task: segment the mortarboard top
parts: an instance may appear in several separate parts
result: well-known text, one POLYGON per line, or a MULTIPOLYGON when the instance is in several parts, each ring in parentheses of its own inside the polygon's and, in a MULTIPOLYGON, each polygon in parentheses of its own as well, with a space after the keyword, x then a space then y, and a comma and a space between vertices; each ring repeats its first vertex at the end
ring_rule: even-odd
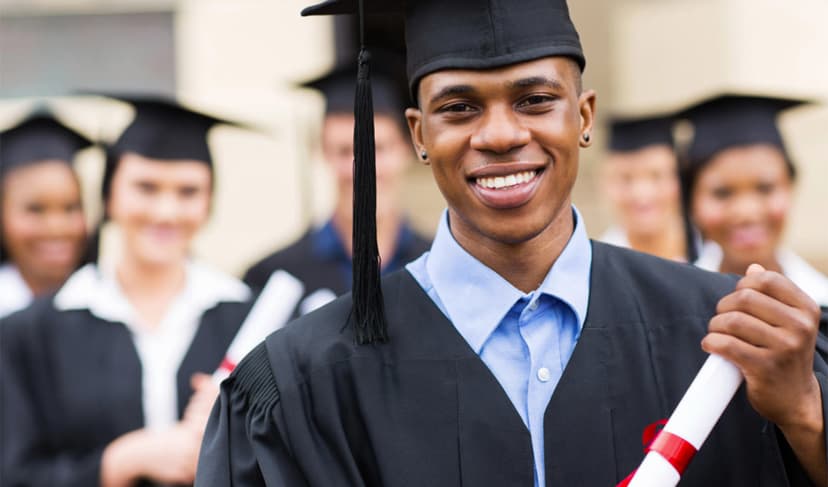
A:
POLYGON ((662 145, 673 146, 673 137, 672 130, 675 119, 670 116, 662 117, 627 119, 616 118, 610 122, 610 133, 609 150, 616 152, 629 152, 655 145, 662 145))
POLYGON ((92 141, 62 123, 50 113, 43 111, 38 111, 14 126, 0 132, 0 174, 4 174, 16 168, 48 160, 64 161, 70 165, 76 152, 93 145, 92 141))
POLYGON ((751 96, 724 95, 707 100, 688 109, 682 115, 692 123, 694 130, 693 138, 687 150, 687 160, 692 165, 703 164, 720 151, 733 147, 757 144, 769 144, 777 147, 787 156, 783 140, 777 125, 777 117, 781 111, 806 103, 804 100, 751 96))
MULTIPOLYGON (((490 69, 551 56, 565 56, 574 59, 583 71, 585 61, 578 34, 569 16, 566 0, 365 0, 363 8, 366 14, 403 14, 405 25, 408 82, 412 95, 416 95, 416 87, 420 79, 426 75, 442 69, 490 69)), ((328 0, 304 9, 301 15, 357 14, 359 9, 359 0, 328 0)))
POLYGON ((237 126, 240 124, 189 109, 172 100, 153 96, 142 96, 102 94, 102 96, 125 102, 133 106, 135 110, 134 119, 110 148, 116 154, 131 152, 153 159, 168 160, 178 160, 183 159, 200 161, 212 166, 212 159, 207 140, 208 131, 215 125, 224 124, 237 126))
MULTIPOLYGON (((373 103, 374 111, 398 118, 402 117, 405 109, 408 105, 407 100, 407 95, 404 91, 404 70, 401 60, 394 59, 390 53, 382 53, 372 50, 372 71, 371 76, 373 103)), ((340 113, 354 114, 354 100, 358 71, 356 63, 341 63, 329 72, 314 79, 304 82, 301 86, 319 91, 325 97, 326 107, 325 114, 340 113)))

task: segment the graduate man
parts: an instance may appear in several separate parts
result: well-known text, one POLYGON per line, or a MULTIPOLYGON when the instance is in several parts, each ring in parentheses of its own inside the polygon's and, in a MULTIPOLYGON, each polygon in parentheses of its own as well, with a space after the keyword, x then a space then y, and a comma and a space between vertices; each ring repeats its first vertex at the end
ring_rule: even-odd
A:
MULTIPOLYGON (((382 281, 381 295, 374 286, 370 245, 356 250, 354 292, 287 326, 257 347, 226 381, 207 428, 197 476, 197 486, 614 486, 643 459, 642 433, 670 413, 709 352, 722 355, 741 369, 747 380, 683 475, 682 486, 827 485, 825 420, 826 364, 813 356, 819 310, 813 302, 783 276, 757 268, 741 281, 587 239, 584 221, 570 201, 581 149, 591 145, 596 95, 580 86, 585 59, 564 0, 417 0, 404 3, 410 85, 418 106, 407 111, 409 130, 448 204, 430 253, 382 281)), ((366 56, 361 56, 355 164, 358 188, 370 167, 359 123, 366 118, 366 56)), ((354 13, 357 2, 332 0, 305 10, 305 14, 354 13)), ((396 3, 366 3, 366 9, 390 9, 396 3)))

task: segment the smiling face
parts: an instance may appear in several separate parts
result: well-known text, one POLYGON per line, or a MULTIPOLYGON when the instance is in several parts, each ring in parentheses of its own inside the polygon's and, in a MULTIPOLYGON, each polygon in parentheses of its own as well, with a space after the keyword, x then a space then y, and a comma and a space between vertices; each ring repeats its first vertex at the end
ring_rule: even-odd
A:
POLYGON ((4 245, 9 254, 10 261, 16 265, 24 279, 39 292, 59 285, 72 271, 78 263, 85 243, 86 228, 82 207, 79 184, 70 166, 60 161, 44 161, 44 162, 15 169, 7 174, 2 184, 2 237, 4 245))
POLYGON ((121 157, 114 175, 109 201, 107 206, 109 216, 121 229, 124 235, 126 257, 148 265, 161 265, 180 264, 187 257, 193 237, 207 220, 210 208, 212 172, 205 163, 191 160, 165 161, 150 159, 128 152, 121 157))
POLYGON ((571 229, 570 194, 577 174, 579 147, 588 145, 581 137, 592 129, 595 96, 593 92, 580 92, 580 74, 575 63, 564 57, 550 57, 491 70, 445 70, 426 75, 419 84, 420 109, 409 109, 406 114, 418 152, 425 149, 437 184, 448 204, 453 236, 474 256, 476 248, 497 245, 515 246, 538 238, 568 239, 571 229))
POLYGON ((639 235, 643 237, 651 237, 662 234, 668 230, 680 216, 680 192, 676 158, 671 148, 665 145, 653 145, 635 151, 614 153, 609 156, 604 168, 604 184, 605 192, 621 225, 628 235, 639 235))
POLYGON ((718 154, 699 171, 692 193, 692 216, 703 235, 719 244, 723 251, 723 266, 744 272, 750 263, 757 262, 766 266, 774 260, 774 254, 780 243, 791 201, 792 191, 792 182, 790 173, 782 152, 770 145, 752 145, 728 149, 718 154))

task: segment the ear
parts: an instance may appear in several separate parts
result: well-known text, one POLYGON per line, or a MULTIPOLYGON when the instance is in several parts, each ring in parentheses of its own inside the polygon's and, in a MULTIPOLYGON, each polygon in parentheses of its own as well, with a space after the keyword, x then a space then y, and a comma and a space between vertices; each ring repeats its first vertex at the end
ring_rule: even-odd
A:
POLYGON ((589 147, 594 139, 593 132, 596 109, 596 94, 594 90, 584 90, 579 97, 580 128, 579 137, 579 145, 584 148, 589 147))
POLYGON ((426 149, 422 133, 422 112, 419 108, 406 108, 405 114, 412 142, 418 158, 427 165, 429 163, 420 156, 426 149))

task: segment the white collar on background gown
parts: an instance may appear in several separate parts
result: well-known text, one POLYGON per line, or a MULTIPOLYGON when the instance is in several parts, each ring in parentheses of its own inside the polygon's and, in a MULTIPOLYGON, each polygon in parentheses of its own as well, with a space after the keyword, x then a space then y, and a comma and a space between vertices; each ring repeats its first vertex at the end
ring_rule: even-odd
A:
MULTIPOLYGON (((776 255, 778 261, 785 275, 821 306, 828 306, 828 278, 815 269, 799 256, 790 250, 780 249, 776 255)), ((704 243, 699 258, 694 264, 699 267, 711 271, 718 272, 723 256, 722 250, 716 243, 708 241, 704 243)))
POLYGON ((29 305, 33 298, 33 294, 14 265, 9 262, 0 266, 0 318, 6 316, 24 308, 29 305))
POLYGON ((129 329, 142 365, 142 395, 145 424, 147 428, 162 428, 170 426, 178 420, 178 404, 176 382, 177 371, 194 337, 204 313, 221 302, 241 302, 250 298, 251 293, 247 286, 237 279, 196 263, 188 263, 186 270, 186 285, 171 303, 160 323, 152 329, 141 325, 136 312, 123 293, 113 271, 100 269, 94 264, 87 265, 73 274, 55 297, 55 305, 58 310, 87 309, 95 316, 103 320, 122 323, 129 329))

